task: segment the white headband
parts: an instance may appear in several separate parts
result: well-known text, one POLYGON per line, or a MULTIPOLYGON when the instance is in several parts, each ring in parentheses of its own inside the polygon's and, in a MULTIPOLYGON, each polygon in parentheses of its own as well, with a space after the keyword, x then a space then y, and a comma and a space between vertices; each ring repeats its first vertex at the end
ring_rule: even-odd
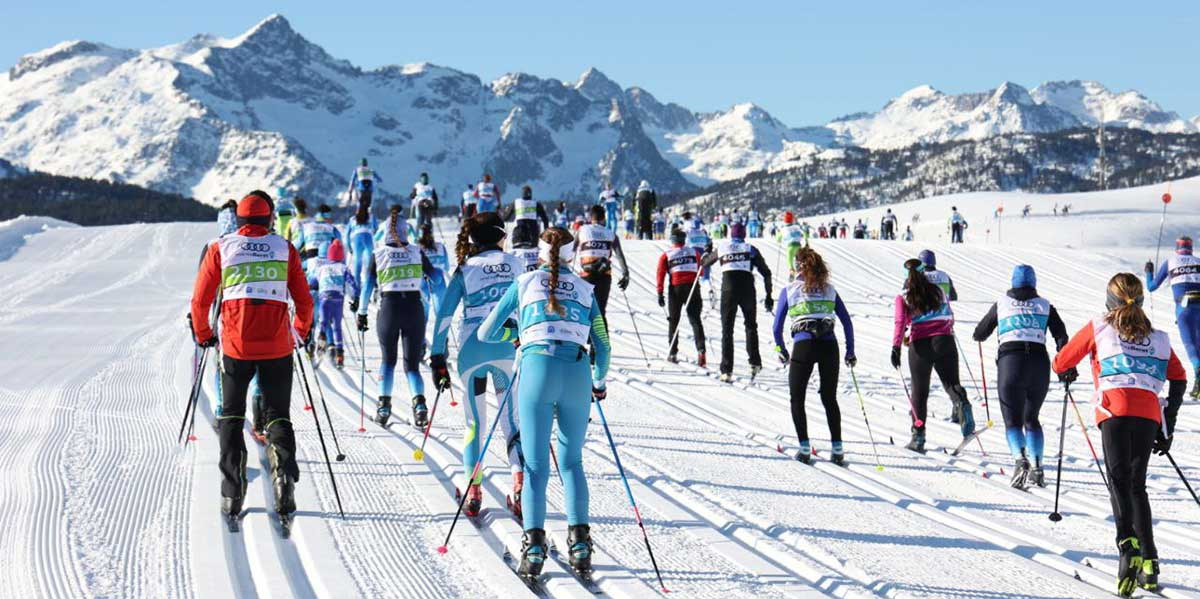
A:
MULTIPOLYGON (((539 253, 539 260, 548 264, 550 261, 552 248, 551 244, 539 239, 538 245, 539 253)), ((572 245, 568 244, 563 244, 559 249, 558 253, 560 262, 572 262, 574 255, 574 249, 572 245)))

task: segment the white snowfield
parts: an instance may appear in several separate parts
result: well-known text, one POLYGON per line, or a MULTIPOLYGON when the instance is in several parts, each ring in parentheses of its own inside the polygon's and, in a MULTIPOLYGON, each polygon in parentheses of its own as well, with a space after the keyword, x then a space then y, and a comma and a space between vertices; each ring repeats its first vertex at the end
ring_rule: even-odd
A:
MULTIPOLYGON (((944 223, 946 202, 955 201, 972 223, 966 244, 815 240, 854 319, 859 364, 855 372, 883 471, 878 470, 850 373, 844 367, 838 389, 849 468, 828 463, 829 437, 814 380, 809 392, 809 425, 817 455, 812 467, 793 461, 797 441, 789 415, 786 376, 773 355, 768 316, 760 307, 758 327, 766 369, 751 383, 739 322, 734 385, 716 381, 720 326, 715 309, 705 311, 710 370, 666 363, 666 322, 654 294, 654 265, 666 242, 623 242, 634 268, 628 299, 616 289, 608 308, 615 357, 604 407, 668 590, 682 597, 1099 598, 1113 595, 1116 552, 1109 503, 1074 412, 1067 413, 1060 523, 1051 523, 1054 487, 1020 492, 1009 487, 1010 462, 995 392, 995 339, 983 343, 983 364, 970 334, 975 323, 1008 286, 1013 264, 1030 263, 1037 269, 1040 293, 1056 305, 1072 333, 1102 309, 1104 283, 1116 271, 1138 271, 1154 251, 1161 188, 1050 198, 1005 196, 1006 215, 1029 200, 1039 215, 1005 217, 1003 243, 983 243, 984 213, 996 198, 989 194, 933 199, 896 209, 920 211, 925 224, 944 223), (934 385, 927 455, 904 451, 910 423, 900 382, 889 365, 892 300, 901 283, 901 261, 927 246, 958 287, 957 328, 973 377, 986 377, 993 429, 957 458, 943 452, 960 440, 945 391, 934 385), (1054 218, 1039 213, 1055 201, 1072 203, 1075 216, 1054 218), (1069 249, 1082 229, 1088 249, 1069 249)), ((228 534, 219 517, 217 441, 211 430, 213 379, 207 372, 194 443, 183 449, 175 441, 191 379, 193 346, 183 321, 200 249, 216 230, 208 223, 53 229, 33 236, 0 266, 0 332, 0 597, 519 597, 531 595, 504 563, 504 553, 519 554, 520 529, 503 506, 510 479, 498 442, 489 455, 481 528, 461 520, 445 556, 437 553, 455 512, 454 483, 461 480, 462 387, 440 401, 423 463, 411 456, 422 436, 403 422, 359 433, 360 353, 350 346, 345 372, 322 363, 318 376, 346 462, 332 464, 347 517, 340 518, 313 421, 296 390, 292 413, 300 449, 299 509, 291 541, 281 540, 269 515, 271 491, 261 452, 249 438, 251 487, 241 534, 228 534)), ((596 413, 585 449, 599 586, 611 597, 632 598, 657 595, 658 585, 596 413)), ((1166 460, 1155 457, 1148 480, 1166 597, 1200 597, 1200 511, 1166 460)), ((1181 411, 1173 453, 1190 479, 1200 484, 1200 407, 1189 401, 1181 411)), ((1168 231, 1200 233, 1200 182, 1175 182, 1168 231)), ((1064 395, 1056 382, 1043 409, 1048 475, 1052 486, 1064 395)), ((589 596, 556 560, 547 565, 549 597, 589 596)), ((566 541, 561 485, 551 479, 548 530, 560 550, 566 541)), ((367 334, 366 410, 373 412, 379 351, 372 331, 367 334)), ((1167 290, 1156 295, 1155 320, 1178 343, 1167 290)), ((1098 443, 1087 383, 1075 391, 1092 441, 1098 443)), ((986 421, 982 390, 963 369, 979 424, 986 421)), ((692 334, 685 324, 680 357, 695 359, 692 334)), ((753 239, 774 269, 779 246, 753 239)), ((775 290, 786 281, 786 268, 775 268, 775 290)))

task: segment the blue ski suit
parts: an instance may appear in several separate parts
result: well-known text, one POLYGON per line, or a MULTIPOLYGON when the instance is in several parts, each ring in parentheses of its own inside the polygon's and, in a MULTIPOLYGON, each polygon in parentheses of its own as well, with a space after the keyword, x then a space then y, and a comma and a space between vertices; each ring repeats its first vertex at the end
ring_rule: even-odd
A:
POLYGON ((1175 255, 1171 256, 1160 265, 1156 273, 1146 272, 1146 287, 1151 292, 1155 291, 1169 278, 1176 307, 1176 317, 1177 325, 1194 373, 1200 370, 1200 316, 1200 258, 1194 256, 1190 249, 1178 249, 1175 255))

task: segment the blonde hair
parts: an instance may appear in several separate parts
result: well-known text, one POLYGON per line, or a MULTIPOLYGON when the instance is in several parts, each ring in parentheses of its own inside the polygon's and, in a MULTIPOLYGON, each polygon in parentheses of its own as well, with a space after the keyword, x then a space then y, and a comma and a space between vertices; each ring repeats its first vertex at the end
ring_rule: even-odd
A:
POLYGON ((804 282, 803 286, 805 293, 817 293, 822 291, 828 283, 829 271, 821 256, 814 250, 807 246, 800 249, 795 256, 795 266, 804 282))
POLYGON ((1105 321, 1115 328, 1120 338, 1130 341, 1141 341, 1147 338, 1152 331, 1152 324, 1142 307, 1143 287, 1141 280, 1131 273, 1118 273, 1111 278, 1107 286, 1108 304, 1109 309, 1105 316, 1105 321))

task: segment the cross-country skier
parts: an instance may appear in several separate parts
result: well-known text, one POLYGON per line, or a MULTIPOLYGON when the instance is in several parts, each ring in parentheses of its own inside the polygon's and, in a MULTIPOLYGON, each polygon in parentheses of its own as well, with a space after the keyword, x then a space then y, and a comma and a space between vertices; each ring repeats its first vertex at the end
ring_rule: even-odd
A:
POLYGON ((599 203, 605 208, 605 226, 616 234, 622 211, 623 200, 620 193, 614 189, 611 182, 605 182, 604 187, 599 196, 599 203))
MULTIPOLYGON (((686 235, 686 245, 699 251, 703 255, 712 251, 713 247, 712 241, 703 225, 703 221, 698 216, 694 216, 691 212, 684 212, 682 216, 683 220, 683 229, 686 235)), ((713 300, 713 292, 711 280, 711 268, 702 265, 699 272, 701 283, 707 284, 709 297, 713 300)))
POLYGON ((1194 379, 1190 397, 1200 400, 1200 257, 1193 256, 1193 240, 1187 236, 1183 236, 1176 240, 1176 252, 1160 265, 1155 275, 1153 262, 1147 262, 1145 268, 1147 290, 1154 292, 1169 279, 1176 306, 1176 321, 1191 367, 1194 379))
POLYGON ((315 217, 303 223, 300 229, 299 234, 293 241, 299 250, 302 261, 306 262, 317 255, 320 246, 330 244, 336 239, 340 239, 340 233, 330 220, 332 209, 328 204, 321 204, 315 217))
MULTIPOLYGON (((465 473, 473 473, 488 429, 486 390, 489 374, 497 398, 502 396, 512 383, 514 369, 515 349, 511 343, 487 343, 476 336, 477 329, 518 275, 526 272, 518 260, 501 249, 505 234, 504 224, 496 212, 481 212, 464 221, 458 237, 456 252, 457 265, 437 312, 430 361, 435 386, 443 390, 450 386, 450 376, 447 361, 447 342, 451 323, 460 303, 463 307, 463 317, 459 327, 457 373, 465 390, 464 414, 466 418, 463 458, 465 473)), ((519 445, 517 407, 509 401, 500 417, 501 427, 507 440, 509 463, 513 478, 513 510, 519 518, 523 481, 523 467, 519 445)), ((479 478, 466 481, 464 512, 471 517, 479 515, 483 497, 481 468, 479 478)))
POLYGON ((230 234, 236 231, 238 227, 236 217, 237 201, 229 199, 221 208, 218 212, 217 220, 218 230, 218 237, 230 234))
MULTIPOLYGON (((348 248, 353 259, 352 268, 356 281, 360 284, 365 281, 374 249, 374 233, 379 225, 376 219, 369 209, 360 207, 349 219, 345 228, 348 248)), ((358 295, 351 295, 350 304, 351 312, 358 312, 358 295)))
POLYGON ((578 275, 593 286, 593 292, 601 314, 606 316, 606 309, 612 285, 613 261, 620 267, 622 275, 617 284, 622 291, 627 288, 630 278, 630 271, 617 236, 604 226, 605 211, 600 205, 593 205, 590 209, 590 223, 579 228, 576 233, 574 252, 577 261, 575 265, 578 275))
POLYGON ((958 296, 957 291, 950 276, 944 271, 937 269, 936 262, 936 256, 931 250, 925 249, 919 253, 918 258, 922 264, 925 277, 931 282, 938 286, 944 293, 948 301, 958 301, 958 296))
POLYGON ((761 370, 762 364, 758 340, 756 305, 756 292, 752 271, 756 269, 762 275, 765 290, 764 305, 768 313, 774 309, 771 272, 761 254, 755 247, 745 242, 745 225, 739 224, 731 227, 730 239, 720 241, 716 248, 703 257, 702 266, 708 267, 719 261, 721 266, 722 278, 720 305, 722 329, 722 354, 720 366, 720 381, 732 382, 733 359, 734 355, 733 330, 736 317, 740 309, 743 320, 752 379, 761 370))
POLYGON ((626 208, 623 214, 624 237, 628 240, 634 239, 636 223, 635 215, 633 209, 626 208))
POLYGON ((635 197, 635 209, 637 221, 637 240, 652 240, 652 216, 658 207, 657 197, 655 192, 651 187, 648 181, 642 180, 639 184, 635 197))
POLYGON ((700 367, 706 367, 706 338, 702 321, 703 301, 696 281, 700 268, 702 251, 687 244, 687 235, 682 229, 676 228, 671 233, 672 246, 661 255, 658 262, 656 278, 656 287, 659 306, 668 306, 668 336, 671 341, 669 349, 668 362, 677 363, 677 353, 678 341, 676 333, 682 311, 686 310, 687 317, 691 325, 697 352, 697 362, 700 367), (664 297, 664 279, 669 279, 668 297, 664 297))
POLYGON ((1022 490, 1031 484, 1045 486, 1043 463, 1044 436, 1039 414, 1049 387, 1050 360, 1046 347, 1047 328, 1060 351, 1068 339, 1065 326, 1054 306, 1037 294, 1035 269, 1028 265, 1017 265, 1012 273, 1011 286, 1005 296, 994 303, 975 329, 973 337, 976 342, 983 342, 998 328, 997 386, 1009 447, 1015 462, 1011 485, 1022 490))
POLYGON ((829 272, 821 256, 813 249, 804 246, 796 255, 793 267, 797 274, 795 280, 781 290, 775 309, 773 332, 776 350, 782 362, 789 365, 788 376, 792 419, 797 432, 800 447, 794 459, 806 464, 810 462, 812 449, 808 433, 805 406, 808 383, 815 366, 820 378, 819 391, 831 436, 831 460, 836 464, 844 464, 844 448, 841 435, 840 411, 837 399, 837 385, 839 374, 839 352, 834 324, 834 315, 841 322, 846 344, 845 364, 849 367, 856 365, 853 324, 842 299, 829 281, 829 272), (785 320, 789 328, 786 339, 784 332, 785 320), (791 353, 786 349, 789 339, 792 345, 791 353))
POLYGON ((789 281, 795 277, 796 256, 801 248, 808 245, 807 233, 805 229, 795 223, 793 214, 789 211, 784 213, 783 219, 785 225, 780 233, 780 241, 786 244, 788 271, 789 281))
POLYGON ((565 201, 560 201, 557 207, 554 211, 554 226, 566 229, 570 223, 570 218, 568 209, 565 201))
POLYGON ((300 235, 300 231, 307 222, 311 221, 311 217, 307 214, 307 203, 303 198, 297 197, 293 203, 296 212, 295 216, 290 219, 286 228, 283 228, 283 236, 299 250, 300 248, 296 240, 300 235))
POLYGON ((296 212, 295 208, 291 201, 286 198, 277 198, 275 206, 275 221, 274 230, 277 234, 284 235, 288 232, 290 223, 296 212))
POLYGON ((464 220, 476 214, 477 210, 477 199, 475 195, 475 184, 468 183, 465 190, 462 195, 462 199, 460 209, 460 220, 464 220))
MULTIPOLYGON (((911 229, 911 226, 906 226, 906 230, 903 236, 903 241, 908 241, 910 242, 914 240, 914 235, 911 229)), ((843 238, 845 229, 843 227, 843 238)))
POLYGON ((667 223, 665 215, 660 208, 654 213, 653 228, 654 234, 653 236, 654 240, 660 240, 664 239, 667 223))
POLYGON ((895 240, 895 234, 897 223, 897 219, 889 207, 881 220, 881 239, 886 240, 895 240))
POLYGON ((521 197, 513 201, 507 218, 515 221, 513 233, 513 237, 530 238, 536 240, 542 229, 550 227, 548 215, 540 203, 533 199, 532 188, 527 185, 522 188, 521 197), (518 229, 523 230, 518 234, 518 229))
POLYGON ((357 317, 358 331, 368 331, 368 303, 376 284, 380 290, 380 305, 376 315, 377 338, 383 354, 379 380, 379 399, 375 421, 385 428, 391 415, 391 401, 398 346, 402 343, 404 370, 412 397, 413 424, 417 427, 425 427, 428 411, 424 394, 424 382, 419 372, 427 320, 421 289, 424 278, 435 274, 434 268, 419 247, 408 242, 407 228, 400 206, 394 205, 385 224, 388 232, 386 238, 375 248, 367 274, 361 286, 357 317))
POLYGON ((750 238, 758 238, 762 237, 762 224, 760 216, 757 210, 752 208, 749 212, 747 219, 748 234, 750 238))
POLYGON ((536 231, 536 227, 514 227, 510 241, 510 252, 523 266, 523 273, 537 269, 538 255, 537 243, 540 232, 536 231))
POLYGON ((1086 324, 1055 357, 1052 368, 1061 377, 1090 355, 1090 363, 1095 389, 1099 397, 1095 411, 1095 419, 1100 429, 1120 556, 1117 579, 1118 593, 1130 597, 1137 586, 1154 591, 1158 589, 1159 561, 1153 536, 1151 508, 1146 491, 1147 468, 1152 451, 1161 455, 1169 451, 1178 412, 1186 386, 1186 372, 1173 351, 1167 334, 1154 328, 1142 307, 1144 296, 1142 282, 1132 273, 1118 273, 1108 282, 1104 315, 1086 324), (1161 405, 1158 395, 1170 380, 1166 406, 1161 405))
POLYGON ((954 317, 945 293, 924 275, 924 265, 920 260, 910 259, 903 264, 907 274, 903 291, 895 298, 893 343, 891 362, 893 368, 900 369, 902 344, 909 344, 908 358, 911 381, 911 398, 913 414, 912 438, 906 447, 913 451, 924 452, 926 415, 931 373, 936 371, 953 404, 955 417, 965 438, 974 432, 974 421, 971 407, 965 389, 960 385, 958 354, 954 337, 954 317), (911 337, 906 340, 906 334, 911 328, 911 337))
POLYGON ((963 243, 963 234, 968 225, 966 219, 960 214, 956 206, 952 208, 952 213, 948 220, 949 227, 951 234, 951 243, 963 243))
POLYGON ((517 387, 513 397, 519 406, 521 443, 528 486, 522 498, 524 536, 519 574, 528 578, 540 575, 548 551, 544 528, 546 509, 546 487, 552 472, 549 457, 552 426, 557 418, 557 458, 563 484, 568 531, 567 544, 570 565, 581 574, 591 573, 592 541, 589 528, 587 483, 581 462, 592 400, 602 400, 606 397, 605 378, 609 366, 610 341, 590 284, 570 272, 574 240, 568 231, 555 227, 543 232, 539 244, 541 268, 517 277, 476 333, 481 340, 507 344, 519 338, 517 387), (589 373, 586 343, 590 345, 596 359, 589 373))
POLYGON ((497 185, 493 182, 490 174, 485 173, 481 181, 476 184, 474 188, 474 196, 476 203, 477 212, 499 212, 501 208, 501 197, 500 190, 497 185))
POLYGON ((423 302, 427 314, 436 314, 438 310, 438 305, 447 287, 447 279, 450 269, 448 253, 443 243, 434 240, 432 224, 428 223, 419 226, 419 235, 417 242, 422 252, 434 268, 434 273, 426 277, 422 286, 423 302))
POLYGON ((347 192, 348 197, 354 197, 353 193, 357 192, 358 196, 358 205, 361 207, 370 208, 376 181, 382 182, 382 177, 376 172, 368 166, 368 159, 362 158, 359 166, 354 169, 349 184, 347 192))
POLYGON ((216 426, 220 443, 221 509, 227 519, 237 519, 242 511, 248 480, 246 471, 247 453, 243 433, 248 385, 257 374, 264 398, 268 458, 275 495, 275 511, 286 519, 295 511, 294 486, 299 477, 294 435, 289 416, 294 336, 306 337, 312 322, 313 305, 298 253, 281 237, 269 233, 274 208, 267 192, 255 190, 240 201, 237 208, 238 230, 211 243, 195 280, 191 308, 194 340, 205 349, 221 343, 222 413, 216 426), (221 296, 219 341, 209 324, 209 311, 219 291, 221 296), (295 303, 295 319, 289 319, 288 297, 295 303))
POLYGON ((432 220, 438 211, 439 201, 436 190, 429 182, 429 175, 423 171, 410 192, 411 210, 411 216, 416 222, 418 228, 424 224, 432 224, 432 220))
POLYGON ((345 253, 341 240, 336 240, 324 250, 326 255, 324 260, 313 260, 309 262, 308 275, 310 288, 315 288, 317 293, 317 320, 321 334, 328 342, 328 348, 337 368, 341 369, 344 365, 344 349, 342 333, 343 329, 342 325, 344 309, 343 302, 348 289, 352 297, 358 295, 358 284, 351 270, 345 263, 345 253))

